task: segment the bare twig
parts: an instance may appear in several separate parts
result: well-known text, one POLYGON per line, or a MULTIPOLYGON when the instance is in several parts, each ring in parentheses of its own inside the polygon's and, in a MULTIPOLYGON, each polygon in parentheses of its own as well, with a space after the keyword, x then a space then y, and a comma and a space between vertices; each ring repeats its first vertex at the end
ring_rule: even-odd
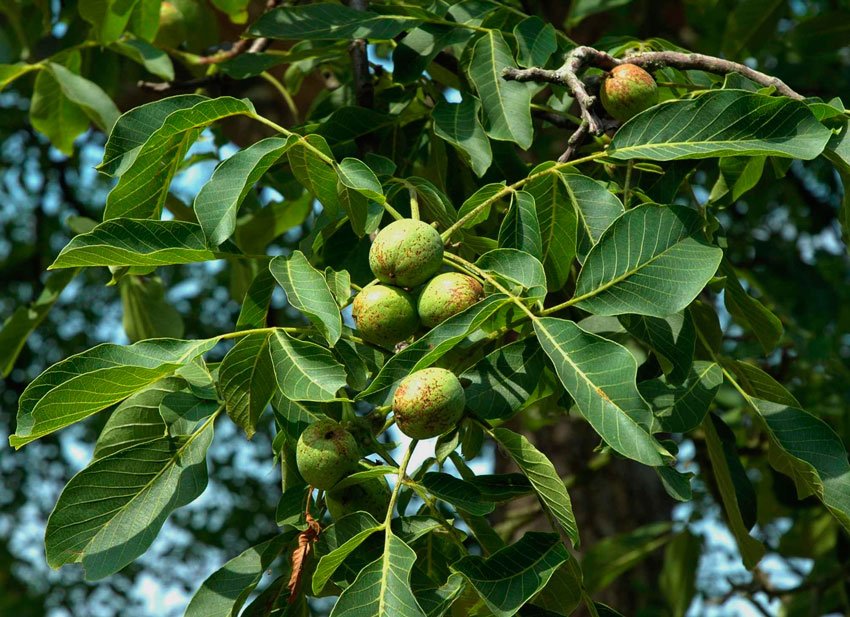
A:
POLYGON ((595 84, 584 83, 578 75, 589 66, 608 71, 618 65, 626 63, 633 64, 652 71, 667 67, 683 70, 701 70, 718 74, 738 73, 762 86, 775 88, 777 93, 796 100, 803 100, 803 96, 792 89, 779 79, 735 62, 701 54, 667 51, 638 53, 619 59, 606 53, 587 46, 579 46, 569 53, 563 66, 555 71, 534 67, 526 69, 507 68, 502 72, 503 79, 524 82, 538 82, 558 84, 566 87, 578 103, 583 121, 588 123, 584 132, 581 127, 571 136, 571 141, 579 141, 584 138, 583 132, 599 135, 606 130, 605 124, 593 109, 596 99, 590 92, 595 84))
MULTIPOLYGON (((266 50, 270 44, 270 40, 264 36, 256 39, 241 39, 233 44, 229 49, 217 52, 208 56, 203 56, 199 58, 198 63, 202 65, 216 64, 224 62, 244 53, 260 53, 266 50)), ((274 8, 279 4, 280 0, 267 0, 265 7, 265 13, 274 8)))
POLYGON ((183 91, 186 90, 191 90, 208 85, 213 82, 218 80, 220 76, 214 75, 184 81, 164 82, 156 82, 140 81, 136 83, 138 87, 155 92, 165 92, 173 90, 183 91))

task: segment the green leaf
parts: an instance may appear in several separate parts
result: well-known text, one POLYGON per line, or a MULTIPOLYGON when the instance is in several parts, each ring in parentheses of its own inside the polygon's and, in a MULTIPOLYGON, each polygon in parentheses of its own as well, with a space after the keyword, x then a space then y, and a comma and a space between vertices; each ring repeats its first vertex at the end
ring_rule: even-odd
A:
POLYGON ((201 227, 196 224, 175 220, 121 219, 104 221, 90 232, 76 236, 65 246, 49 269, 102 266, 158 266, 205 261, 217 259, 216 255, 207 247, 201 227))
POLYGON ((295 531, 278 535, 260 544, 253 546, 227 562, 222 567, 207 578, 192 598, 183 617, 229 617, 238 613, 273 562, 294 538, 295 531))
POLYGON ((466 407, 481 418, 489 420, 506 420, 524 406, 539 382, 545 366, 544 355, 539 345, 531 338, 518 341, 493 351, 461 375, 462 380, 471 382, 465 387, 466 407))
POLYGON ((708 410, 723 380, 722 369, 714 362, 696 361, 688 378, 680 385, 671 385, 660 379, 639 383, 640 394, 656 409, 656 415, 664 432, 687 432, 699 426, 708 410))
POLYGON ((519 541, 498 551, 486 559, 478 556, 467 556, 452 566, 452 570, 461 574, 470 582, 496 617, 509 617, 517 613, 521 607, 545 586, 559 566, 569 560, 569 554, 557 535, 537 532, 527 532, 519 541))
POLYGON ((696 332, 691 314, 687 310, 661 318, 636 315, 621 315, 619 320, 630 334, 647 345, 653 352, 666 375, 669 383, 680 383, 690 374, 695 352, 696 332))
POLYGON ((441 100, 433 107, 432 114, 435 133, 455 147, 477 176, 482 177, 492 163, 492 152, 489 140, 479 119, 478 112, 481 103, 469 95, 459 103, 451 103, 445 100, 441 100))
POLYGON ((239 151, 219 165, 208 182, 201 188, 194 202, 194 210, 209 246, 218 246, 230 237, 235 230, 238 210, 248 193, 271 166, 297 141, 298 137, 292 136, 288 139, 276 138, 267 138, 239 151))
POLYGON ((128 24, 131 14, 137 3, 137 0, 79 0, 78 9, 81 17, 91 24, 96 39, 103 44, 109 44, 120 38, 128 24))
POLYGON ((412 29, 398 42, 393 51, 393 81, 397 83, 406 84, 412 83, 419 79, 435 57, 446 48, 454 44, 466 42, 472 35, 470 31, 462 28, 435 24, 423 24, 422 26, 412 29))
POLYGON ((323 204, 329 216, 334 217, 340 211, 340 206, 337 189, 338 177, 333 162, 333 155, 325 139, 319 135, 312 134, 304 137, 296 143, 288 150, 287 155, 293 174, 298 181, 323 204))
POLYGON ((117 402, 157 381, 198 356, 210 350, 218 339, 188 341, 160 339, 140 342, 129 346, 103 344, 54 364, 29 384, 19 399, 16 433, 10 437, 10 444, 17 448, 91 415, 117 402))
POLYGON ((702 240, 701 221, 697 213, 683 206, 659 206, 647 204, 628 211, 613 223, 589 253, 576 283, 577 306, 597 315, 613 315, 632 313, 661 317, 680 311, 695 298, 716 272, 722 256, 722 250, 702 240))
POLYGON ((570 5, 570 12, 565 24, 566 27, 573 28, 588 16, 613 9, 625 5, 629 4, 634 0, 578 0, 570 5))
POLYGON ((121 175, 135 159, 139 151, 149 136, 162 126, 168 116, 173 112, 191 107, 209 99, 200 95, 179 95, 144 104, 132 109, 120 116, 113 128, 105 147, 103 159, 98 170, 109 175, 121 175))
POLYGON ((770 441, 769 462, 776 469, 794 479, 800 499, 813 494, 817 496, 846 530, 850 530, 850 465, 846 449, 837 433, 824 421, 800 408, 799 404, 788 391, 771 377, 756 367, 735 360, 728 365, 741 381, 749 405, 757 411, 770 441))
POLYGON ((534 486, 525 475, 518 473, 500 474, 490 474, 476 475, 467 480, 478 489, 484 499, 496 502, 506 502, 516 498, 530 494, 534 491, 534 486))
POLYGON ((659 578, 659 585, 667 603, 671 616, 684 616, 691 604, 696 592, 696 574, 702 547, 702 541, 701 536, 695 535, 686 528, 672 539, 665 548, 663 564, 659 578))
POLYGON ((671 456, 648 432, 654 421, 651 412, 639 393, 636 384, 637 363, 631 353, 619 344, 587 332, 572 322, 554 318, 539 318, 534 321, 535 331, 543 349, 552 361, 560 380, 573 398, 579 411, 608 445, 621 454, 650 466, 660 466, 671 456))
MULTIPOLYGON (((107 197, 104 220, 121 217, 142 219, 153 217, 160 212, 168 194, 171 182, 189 148, 205 128, 217 120, 238 115, 254 115, 254 109, 249 100, 225 97, 201 101, 191 107, 173 111, 157 129, 150 134, 133 160, 129 163, 115 186, 107 197)), ((138 116, 147 122, 153 114, 146 114, 138 116)))
POLYGON ((722 48, 724 56, 735 60, 743 49, 758 48, 766 39, 775 36, 777 23, 784 15, 788 5, 781 0, 745 0, 735 5, 728 15, 723 40, 722 48))
POLYGON ((54 75, 53 71, 41 70, 36 77, 29 112, 29 120, 34 128, 45 135, 55 147, 65 154, 70 156, 74 149, 74 140, 89 128, 89 119, 83 110, 65 96, 60 85, 54 75))
POLYGON ((503 80, 501 76, 503 69, 516 66, 510 48, 498 30, 488 30, 475 42, 468 68, 469 76, 478 93, 483 106, 486 120, 485 127, 490 139, 515 142, 523 149, 529 149, 533 140, 533 129, 530 112, 532 91, 528 84, 503 80))
POLYGON ((424 617, 424 613, 414 597, 410 587, 410 574, 416 559, 416 553, 394 534, 387 530, 383 555, 361 570, 354 582, 342 592, 331 613, 331 617, 420 617, 424 617))
POLYGON ((63 95, 71 102, 79 106, 98 128, 106 132, 110 132, 121 113, 112 100, 97 84, 74 73, 61 64, 51 62, 47 64, 47 69, 55 79, 63 95))
POLYGON ((427 472, 420 481, 425 489, 439 499, 451 504, 463 512, 467 512, 475 516, 483 516, 493 511, 494 503, 484 499, 477 487, 471 483, 448 474, 436 472, 427 472))
POLYGON ((593 594, 603 590, 621 575, 634 567, 670 540, 671 523, 666 522, 647 525, 626 533, 602 539, 587 551, 582 561, 585 587, 588 593, 593 594))
POLYGON ((346 386, 346 376, 344 368, 333 356, 329 350, 313 343, 292 338, 282 330, 276 330, 271 337, 270 349, 278 389, 291 401, 329 401, 335 399, 337 391, 346 386))
MULTIPOLYGON (((603 184, 598 181, 568 169, 560 172, 561 179, 566 189, 568 203, 572 204, 577 216, 577 226, 576 253, 579 260, 583 262, 591 248, 598 242, 602 235, 624 211, 624 207, 619 198, 608 190, 603 184)), ((549 164, 544 164, 535 169, 540 169, 549 164)))
POLYGON ((130 275, 121 278, 120 283, 123 312, 122 321, 125 333, 131 342, 152 338, 181 338, 185 332, 182 316, 165 298, 165 289, 160 277, 142 277, 130 275))
POLYGON ((362 236, 369 232, 375 231, 380 220, 383 210, 378 208, 377 220, 373 223, 369 222, 370 207, 369 200, 382 204, 386 202, 381 184, 375 174, 365 163, 356 158, 346 157, 336 168, 338 179, 337 191, 340 204, 348 216, 353 229, 358 236, 362 236))
POLYGON ((576 546, 579 542, 579 535, 572 509, 570 497, 564 484, 550 460, 523 436, 504 428, 496 428, 491 431, 492 436, 514 461, 517 466, 530 481, 541 502, 567 534, 576 546))
MULTIPOLYGON (((508 283, 508 287, 512 287, 511 283, 518 285, 527 292, 526 297, 541 301, 546 295, 546 277, 543 265, 532 255, 516 249, 496 249, 485 253, 477 260, 476 264, 480 269, 492 274, 508 283)), ((520 290, 511 290, 517 295, 521 295, 520 290)))
POLYGON ((428 367, 444 355, 497 311, 511 301, 503 294, 492 294, 460 313, 446 320, 400 352, 394 355, 382 368, 369 387, 357 397, 364 398, 369 395, 385 390, 412 372, 428 367))
POLYGON ((398 15, 381 15, 368 11, 359 11, 343 5, 328 3, 318 3, 308 5, 289 7, 280 7, 266 13, 248 30, 252 36, 289 40, 335 40, 370 39, 386 40, 394 38, 404 30, 416 27, 421 21, 412 18, 398 15))
POLYGON ((178 377, 167 377, 132 395, 119 405, 109 416, 98 438, 93 455, 93 461, 134 446, 163 437, 167 432, 166 424, 160 413, 160 405, 167 396, 186 387, 186 382, 178 377))
POLYGON ((97 460, 75 476, 64 489, 47 523, 45 545, 48 564, 55 568, 67 563, 82 562, 88 580, 96 580, 117 572, 147 550, 171 512, 197 498, 205 489, 207 482, 206 453, 213 437, 213 420, 209 419, 198 432, 186 438, 175 439, 165 436, 133 446, 97 460))
POLYGON ((810 160, 821 154, 831 135, 830 131, 816 119, 805 103, 784 97, 776 97, 739 90, 720 90, 707 92, 693 99, 668 101, 652 108, 628 121, 615 135, 607 152, 614 159, 626 160, 639 158, 662 161, 679 159, 766 155, 810 160))
POLYGON ((348 304, 351 297, 351 278, 350 273, 346 270, 336 271, 330 267, 326 267, 324 271, 324 275, 329 288, 339 307, 342 308, 348 304))
POLYGON ((749 535, 748 530, 751 524, 746 524, 741 512, 755 509, 755 496, 753 488, 748 479, 737 453, 734 434, 719 417, 709 414, 702 424, 714 478, 721 496, 730 530, 736 539, 745 567, 752 570, 765 554, 765 548, 763 544, 749 535))
POLYGON ((663 487, 669 496, 680 502, 689 502, 693 500, 693 491, 689 480, 696 474, 689 472, 679 472, 676 468, 668 466, 654 467, 654 470, 662 483, 663 487))
POLYGON ((417 601, 425 613, 426 617, 442 617, 454 603, 464 588, 465 584, 464 578, 460 575, 456 573, 449 576, 445 584, 439 587, 424 589, 415 589, 415 596, 417 601))
POLYGON ((129 38, 111 43, 110 48, 143 66, 150 73, 167 81, 173 81, 175 76, 172 61, 166 53, 142 39, 129 38))
MULTIPOLYGON (((550 290, 558 290, 564 286, 570 275, 571 266, 576 253, 577 216, 565 184, 557 173, 548 173, 526 184, 525 191, 533 197, 539 223, 541 240, 542 260, 550 290)), ((539 166, 531 174, 546 168, 539 166)))
POLYGON ((336 548, 320 557, 313 574, 312 581, 313 594, 319 594, 336 570, 340 566, 347 556, 355 550, 372 534, 383 529, 383 523, 379 523, 367 512, 359 511, 345 516, 323 531, 323 534, 335 534, 335 540, 336 548))
POLYGON ((64 290, 80 270, 74 269, 68 269, 63 271, 50 273, 46 278, 43 289, 36 299, 28 305, 18 307, 5 321, 0 329, 0 376, 5 377, 10 374, 19 355, 31 333, 35 331, 47 315, 64 290))
MULTIPOLYGON (((505 183, 503 181, 498 183, 491 183, 483 186, 465 200, 458 212, 458 216, 463 217, 474 210, 483 203, 489 201, 497 195, 505 190, 505 183)), ((492 208, 492 204, 490 204, 467 221, 463 226, 467 228, 470 228, 485 221, 489 215, 492 208)))
POLYGON ((244 297, 236 325, 236 330, 244 330, 262 328, 266 327, 267 317, 275 284, 275 279, 268 268, 261 268, 252 281, 244 297))
POLYGON ((256 431, 257 422, 269 403, 276 386, 269 346, 270 334, 256 334, 247 336, 238 342, 225 356, 219 368, 219 388, 228 414, 235 423, 244 430, 249 440, 256 431))
POLYGON ((764 165, 767 159, 763 156, 751 157, 730 157, 721 158, 718 164, 719 176, 711 190, 709 197, 709 202, 735 202, 744 194, 756 186, 762 176, 764 165))
POLYGON ((540 17, 535 15, 526 18, 514 27, 513 32, 518 48, 517 61, 520 66, 527 67, 544 67, 557 48, 556 32, 551 23, 544 22, 540 17))
POLYGON ((17 79, 30 72, 40 70, 42 66, 35 64, 30 64, 21 62, 14 64, 0 64, 0 92, 17 79))
POLYGON ((340 182, 347 187, 357 191, 369 199, 382 203, 386 201, 381 184, 373 171, 364 163, 358 159, 350 157, 346 157, 339 164, 337 168, 340 182))
POLYGON ((540 226, 539 224, 535 198, 532 194, 526 191, 520 191, 512 194, 512 204, 501 225, 498 238, 500 248, 510 248, 519 250, 527 253, 541 262, 544 260, 540 226))
POLYGON ((314 324, 332 347, 339 339, 343 328, 339 308, 323 274, 314 268, 301 251, 295 251, 288 257, 278 256, 271 260, 269 267, 272 274, 285 291, 288 303, 301 312, 314 324))
POLYGON ((733 267, 727 260, 723 260, 720 267, 720 272, 725 278, 725 287, 724 302, 734 320, 744 327, 749 329, 755 334, 766 354, 773 351, 781 338, 784 330, 782 323, 763 303, 749 295, 743 288, 733 267))

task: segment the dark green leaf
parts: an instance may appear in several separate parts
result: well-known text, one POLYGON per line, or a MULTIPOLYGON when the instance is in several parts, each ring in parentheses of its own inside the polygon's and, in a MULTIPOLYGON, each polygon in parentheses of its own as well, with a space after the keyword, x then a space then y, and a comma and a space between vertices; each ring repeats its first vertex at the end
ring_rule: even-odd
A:
POLYGON ((343 366, 337 362, 330 351, 316 344, 293 338, 280 329, 271 336, 270 348, 277 386, 284 396, 294 401, 329 401, 335 399, 338 390, 346 386, 346 374, 343 366))
POLYGON ((16 433, 10 439, 10 444, 17 448, 82 419, 115 403, 157 381, 213 347, 218 339, 187 341, 160 339, 140 342, 129 346, 103 344, 68 358, 52 366, 30 383, 19 399, 16 433))
POLYGON ((342 329, 342 323, 339 308, 323 274, 314 268, 301 251, 295 251, 288 257, 278 256, 271 260, 269 268, 273 276, 286 292, 289 304, 296 308, 312 322, 332 347, 339 340, 342 329))
POLYGON ((473 515, 482 516, 492 512, 494 508, 494 503, 485 499, 475 485, 445 473, 429 472, 423 476, 421 482, 422 486, 436 497, 453 505, 464 512, 468 512, 473 515))
POLYGON ((639 385, 640 394, 653 406, 662 430, 666 432, 687 432, 699 426, 708 410, 723 380, 722 369, 714 362, 696 361, 688 378, 681 385, 671 385, 660 379, 644 382, 639 385))
POLYGON ((571 539, 576 546, 579 542, 579 535, 572 509, 571 500, 564 484, 550 460, 523 436, 504 428, 497 428, 492 430, 491 434, 506 451, 522 472, 529 480, 542 503, 571 539))
POLYGON ((608 150, 610 157, 623 160, 639 158, 654 160, 766 155, 810 160, 821 154, 831 135, 830 131, 818 121, 803 102, 784 97, 775 97, 739 90, 720 90, 705 93, 693 99, 668 101, 640 114, 625 124, 616 134, 608 150), (688 118, 684 124, 679 118, 688 118))
POLYGON ((478 114, 480 103, 472 97, 466 97, 459 103, 450 103, 444 100, 439 101, 432 111, 435 133, 453 145, 469 164, 476 175, 480 177, 486 172, 492 162, 492 153, 489 140, 479 119, 478 114))
POLYGON ((225 356, 219 368, 219 387, 228 414, 235 423, 243 429, 249 439, 253 436, 259 419, 269 402, 276 386, 269 346, 270 335, 266 334, 248 335, 238 342, 225 356))
POLYGON ((579 411, 607 443, 620 454, 651 466, 660 466, 671 456, 649 433, 653 420, 651 412, 639 393, 636 384, 637 363, 629 351, 618 344, 583 330, 573 322, 554 318, 541 318, 534 321, 535 331, 543 349, 552 361, 561 381, 574 400, 579 411))
POLYGON ((517 60, 518 64, 524 67, 543 67, 557 48, 557 43, 555 30, 552 24, 545 22, 537 15, 528 17, 515 26, 513 32, 517 42, 518 52, 517 60))
POLYGON ((59 254, 49 269, 102 266, 159 266, 212 260, 218 257, 207 247, 201 227, 196 224, 174 220, 120 219, 104 221, 90 232, 75 236, 59 254))
POLYGON ((524 150, 531 146, 533 138, 533 129, 530 112, 530 106, 532 91, 528 84, 503 80, 501 74, 503 69, 516 66, 510 48, 498 30, 488 30, 475 43, 468 68, 469 76, 477 91, 483 107, 486 119, 485 128, 491 139, 516 142, 524 150))
POLYGON ((520 191, 513 194, 512 204, 502 223, 499 232, 499 248, 510 248, 519 250, 527 253, 541 262, 544 260, 541 233, 536 206, 535 197, 527 191, 520 191))
POLYGON ((666 522, 651 524, 623 534, 606 537, 598 542, 585 554, 582 564, 585 587, 590 594, 601 591, 609 585, 621 575, 634 567, 670 540, 671 524, 666 522))
POLYGON ((680 311, 692 301, 714 275, 722 257, 722 249, 708 244, 702 237, 701 220, 697 213, 683 206, 667 206, 645 205, 630 210, 615 221, 589 253, 576 283, 576 298, 584 298, 576 305, 598 315, 614 315, 632 313, 661 317, 680 311))
POLYGON ((194 209, 199 223, 210 246, 218 246, 231 236, 236 228, 237 212, 246 195, 269 168, 297 141, 298 137, 293 136, 287 139, 271 138, 262 140, 236 153, 218 166, 210 179, 201 189, 194 202, 194 209))
POLYGON ((545 586, 559 566, 569 559, 569 553, 556 535, 536 532, 527 532, 519 541, 498 551, 486 559, 476 556, 467 556, 452 566, 453 570, 463 575, 473 586, 496 617, 509 617, 517 613, 521 607, 545 586))
POLYGON ((415 27, 419 24, 419 20, 397 15, 381 15, 368 11, 359 11, 344 5, 328 3, 313 4, 291 7, 280 7, 266 13, 248 30, 253 36, 295 40, 342 40, 349 41, 353 39, 392 39, 404 30, 415 27))

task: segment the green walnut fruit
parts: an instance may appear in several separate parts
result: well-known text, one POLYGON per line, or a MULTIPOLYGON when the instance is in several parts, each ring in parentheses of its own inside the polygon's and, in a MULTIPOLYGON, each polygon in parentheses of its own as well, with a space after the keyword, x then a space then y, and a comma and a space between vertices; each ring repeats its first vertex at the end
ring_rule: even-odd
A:
POLYGON ((382 478, 372 478, 363 482, 340 489, 329 491, 326 495, 326 502, 329 512, 334 519, 338 520, 348 514, 359 511, 364 511, 370 514, 378 521, 384 520, 390 499, 390 490, 386 481, 382 478))
POLYGON ((483 287, 477 280, 467 275, 455 272, 438 274, 426 284, 420 293, 417 303, 417 309, 421 322, 427 327, 433 327, 460 312, 479 301, 483 294, 483 287))
POLYGON ((399 288, 381 285, 372 285, 365 288, 355 297, 352 307, 352 315, 361 336, 366 340, 390 349, 413 334, 419 326, 419 320, 414 301, 410 294, 399 288))
POLYGON ((414 287, 428 280, 441 268, 444 248, 439 233, 427 223, 410 219, 404 219, 393 222, 378 233, 371 246, 369 254, 370 267, 376 278, 382 282, 403 287, 414 287))
POLYGON ((456 427, 463 414, 465 403, 465 396, 461 383, 452 372, 441 368, 427 368, 410 374, 401 381, 394 395, 392 406, 396 424, 403 433, 412 438, 425 439, 441 435, 456 427))
POLYGON ((651 75, 643 69, 633 64, 621 64, 613 68, 603 81, 600 89, 601 101, 604 108, 612 117, 623 122, 655 104, 658 99, 657 84, 651 75))
POLYGON ((299 438, 296 449, 296 464, 301 475, 308 484, 318 489, 329 489, 341 479, 356 470, 360 455, 357 443, 353 436, 337 422, 332 420, 319 420, 306 428, 299 438))

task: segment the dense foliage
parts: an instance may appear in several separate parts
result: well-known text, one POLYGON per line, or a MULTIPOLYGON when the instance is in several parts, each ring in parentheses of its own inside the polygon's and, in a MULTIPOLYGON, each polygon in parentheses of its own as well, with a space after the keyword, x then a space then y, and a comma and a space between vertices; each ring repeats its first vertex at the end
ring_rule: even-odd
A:
MULTIPOLYGON (((756 571, 768 551, 813 561, 791 593, 756 581, 732 592, 781 598, 787 615, 847 610, 846 534, 850 528, 850 465, 846 449, 847 343, 843 302, 849 269, 832 220, 849 221, 824 196, 850 180, 850 115, 825 82, 822 97, 805 97, 807 80, 784 80, 712 57, 692 56, 665 39, 603 39, 584 49, 527 3, 479 1, 269 3, 265 8, 234 2, 79 2, 55 21, 46 5, 3 7, 12 27, 2 44, 19 62, 0 65, 0 85, 28 98, 29 125, 58 151, 72 157, 91 125, 108 135, 98 172, 112 180, 100 221, 79 215, 65 221, 72 239, 53 253, 41 296, 12 313, 0 332, 0 367, 7 374, 64 289, 95 268, 108 269, 130 344, 105 343, 60 359, 21 391, 11 445, 20 448, 97 414, 106 415, 89 464, 68 482, 46 524, 45 547, 49 566, 80 563, 91 581, 119 572, 145 553, 171 514, 201 496, 209 480, 208 451, 223 423, 233 422, 248 440, 263 434, 282 470, 275 519, 278 527, 200 584, 186 615, 320 614, 332 602, 331 616, 571 615, 581 604, 590 615, 618 614, 593 596, 651 552, 666 547, 660 590, 667 614, 683 615, 696 593, 693 566, 701 547, 689 529, 660 524, 612 536, 586 551, 564 478, 526 426, 544 427, 567 414, 584 419, 599 436, 595 456, 626 459, 652 469, 671 499, 701 507, 713 495, 747 568, 756 571), (174 270, 208 262, 223 264, 239 314, 202 336, 166 298, 174 270), (627 83, 597 104, 595 94, 622 57, 649 70, 655 81, 635 105, 627 83), (514 500, 532 495, 550 530, 500 534, 492 525, 514 500), (774 242, 770 224, 820 232, 819 261, 774 242), (216 170, 189 196, 174 190, 174 181, 213 158, 216 170), (475 474, 474 463, 490 456, 489 443, 515 467, 513 473, 475 474), (699 477, 677 456, 684 442, 696 444, 699 477), (220 29, 249 37, 220 48, 220 29), (139 87, 151 96, 123 103, 139 87), (144 71, 164 81, 135 83, 144 71), (815 208, 829 212, 816 230, 815 208), (282 289, 287 309, 272 309, 282 289)), ((763 28, 747 27, 754 11, 779 24, 784 2, 743 2, 729 20, 734 27, 722 50, 734 58, 766 39, 763 28)), ((830 12, 799 21, 792 53, 817 55, 812 40, 830 43, 830 12)), ((581 1, 562 19, 572 28, 607 3, 581 1)))

